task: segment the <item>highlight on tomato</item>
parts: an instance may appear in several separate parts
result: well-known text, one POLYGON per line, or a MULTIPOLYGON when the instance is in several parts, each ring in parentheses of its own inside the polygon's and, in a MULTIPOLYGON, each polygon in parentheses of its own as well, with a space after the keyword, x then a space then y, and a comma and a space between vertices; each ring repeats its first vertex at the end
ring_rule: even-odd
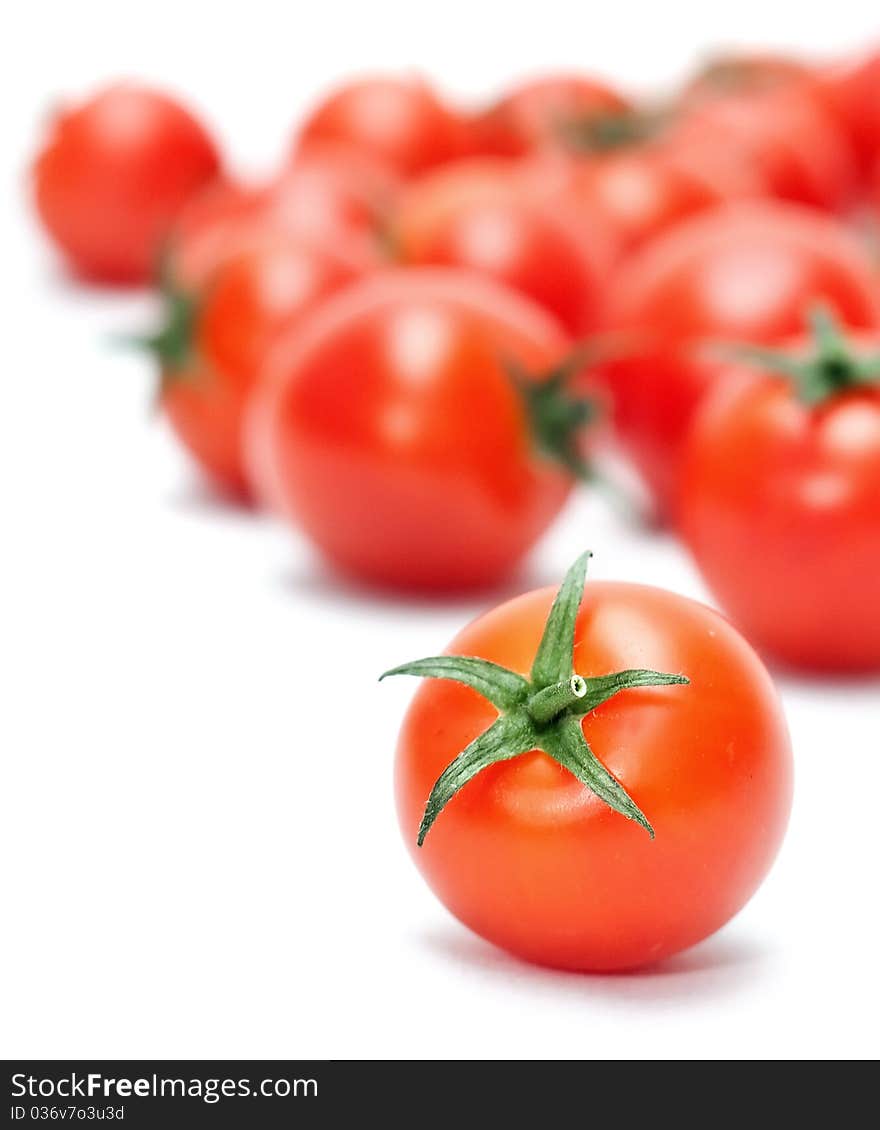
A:
POLYGON ((583 335, 600 326, 610 255, 608 238, 600 221, 587 219, 529 189, 514 163, 482 158, 448 165, 412 182, 402 194, 389 227, 389 241, 396 259, 403 264, 459 267, 487 275, 529 297, 554 314, 572 335, 583 335))
POLYGON ((221 161, 216 144, 199 121, 177 101, 162 92, 134 83, 121 83, 106 88, 81 103, 62 109, 54 118, 33 167, 33 185, 38 216, 74 272, 93 281, 130 284, 150 282, 158 264, 163 244, 186 201, 219 176, 221 161))
POLYGON ((360 272, 328 249, 323 250, 269 233, 261 244, 254 243, 218 263, 197 288, 185 290, 170 282, 165 294, 165 323, 158 333, 142 340, 154 355, 159 369, 159 404, 181 442, 216 487, 242 500, 251 496, 243 449, 246 413, 270 349, 284 333, 297 332, 308 314, 329 296, 359 277, 360 272))
POLYGON ((385 673, 426 677, 403 721, 396 754, 396 798, 402 833, 420 871, 441 902, 464 924, 490 942, 537 964, 582 971, 625 971, 661 961, 713 934, 746 904, 767 873, 781 843, 791 806, 792 768, 788 732, 772 681, 756 654, 730 624, 710 608, 656 587, 612 582, 584 582, 588 554, 574 563, 557 594, 543 588, 502 604, 466 627, 443 655, 407 663, 385 673))
POLYGON ((314 144, 346 147, 386 165, 394 173, 402 177, 409 177, 463 155, 466 150, 467 126, 459 111, 446 104, 427 82, 417 77, 386 75, 351 80, 330 93, 309 113, 297 134, 295 152, 301 154, 314 144))
POLYGON ((793 667, 835 671, 880 670, 880 333, 845 335, 826 311, 818 307, 812 314, 812 335, 781 348, 745 350, 699 413, 686 450, 681 481, 680 529, 706 582, 728 614, 756 646, 793 667))
POLYGON ((880 292, 877 270, 859 241, 835 219, 795 205, 766 201, 724 206, 684 221, 634 254, 616 275, 608 315, 609 326, 630 343, 627 353, 601 364, 598 374, 609 391, 618 441, 651 490, 659 518, 669 519, 674 509, 682 450, 698 405, 720 373, 716 353, 711 347, 732 342, 770 344, 800 333, 809 305, 823 301, 848 326, 865 329, 880 325, 880 292))
POLYGON ((454 590, 491 584, 513 570, 563 506, 577 477, 590 475, 581 437, 594 412, 592 401, 571 395, 569 386, 577 368, 569 337, 547 312, 511 290, 472 273, 442 268, 404 268, 367 277, 324 305, 301 331, 282 341, 272 355, 247 431, 257 488, 270 507, 280 510, 314 543, 328 561, 352 577, 375 584, 421 590, 454 590))

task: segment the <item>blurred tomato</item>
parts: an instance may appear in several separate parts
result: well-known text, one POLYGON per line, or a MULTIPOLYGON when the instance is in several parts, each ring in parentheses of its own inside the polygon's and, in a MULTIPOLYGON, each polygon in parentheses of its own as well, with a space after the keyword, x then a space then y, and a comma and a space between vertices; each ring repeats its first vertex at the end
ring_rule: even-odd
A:
POLYGON ((326 250, 276 239, 224 260, 204 281, 197 293, 168 295, 168 324, 153 342, 162 371, 160 402, 178 437, 213 481, 229 493, 246 497, 248 485, 243 463, 242 436, 245 411, 270 348, 282 333, 295 331, 312 308, 357 276, 352 266, 326 250))
POLYGON ((368 157, 337 147, 324 146, 311 149, 271 182, 247 186, 226 182, 197 197, 180 217, 171 242, 168 269, 178 287, 198 285, 226 257, 276 239, 292 238, 330 250, 363 270, 380 263, 384 255, 382 242, 388 214, 399 187, 398 179, 368 157))
POLYGON ((672 131, 678 145, 696 149, 710 138, 713 145, 724 145, 746 168, 755 171, 769 194, 782 199, 838 211, 853 203, 857 186, 857 172, 851 148, 827 99, 820 95, 818 84, 811 81, 792 82, 695 100, 678 119, 672 131))
POLYGON ((682 532, 707 582, 731 618, 758 645, 793 665, 819 669, 880 669, 880 336, 862 337, 851 347, 833 334, 816 344, 800 341, 775 367, 769 360, 759 372, 732 366, 698 415, 687 448, 682 475, 680 511, 682 532))
POLYGON ((419 589, 447 590, 489 584, 513 568, 558 512, 572 487, 573 473, 550 456, 550 448, 565 463, 566 443, 583 421, 580 404, 570 403, 548 377, 568 353, 568 340, 556 321, 538 306, 490 280, 457 270, 420 268, 387 272, 363 281, 328 303, 301 332, 279 345, 252 416, 248 440, 262 495, 297 523, 334 565, 369 582, 419 589), (526 391, 518 389, 508 368, 515 364, 526 391))
POLYGON ((681 224, 637 252, 616 276, 608 324, 630 339, 630 352, 601 366, 610 393, 619 440, 651 489, 660 517, 668 517, 676 489, 681 451, 696 408, 714 377, 717 366, 702 347, 715 343, 774 342, 798 332, 810 305, 821 299, 847 324, 860 328, 880 325, 880 290, 876 271, 854 238, 837 221, 807 209, 781 203, 757 202, 718 208, 681 224))
POLYGON ((567 131, 590 119, 621 114, 629 109, 629 101, 603 82, 581 75, 552 75, 523 83, 512 89, 476 119, 473 125, 476 149, 488 155, 519 157, 538 149, 566 144, 567 131))
POLYGON ((526 191, 516 170, 501 160, 486 159, 455 163, 415 181, 403 195, 392 226, 391 243, 400 262, 415 265, 444 265, 470 269, 492 277, 527 296, 552 312, 574 336, 593 329, 599 325, 604 279, 608 261, 606 240, 590 235, 589 225, 577 223, 573 216, 526 191))
POLYGON ((33 171, 36 206, 45 226, 75 272, 94 280, 115 283, 142 283, 152 278, 163 242, 184 203, 219 174, 220 160, 215 144, 200 123, 176 101, 161 92, 127 82, 109 87, 87 100, 55 115, 48 138, 37 156, 33 171))
POLYGON ((831 69, 824 77, 825 86, 856 152, 862 171, 868 174, 880 157, 880 51, 874 51, 871 55, 849 64, 831 69))
POLYGON ((466 126, 463 117, 442 102, 437 94, 422 79, 386 76, 353 80, 334 91, 311 111, 298 133, 296 146, 298 154, 315 143, 345 146, 385 164, 396 174, 407 177, 460 156, 465 145, 466 126))

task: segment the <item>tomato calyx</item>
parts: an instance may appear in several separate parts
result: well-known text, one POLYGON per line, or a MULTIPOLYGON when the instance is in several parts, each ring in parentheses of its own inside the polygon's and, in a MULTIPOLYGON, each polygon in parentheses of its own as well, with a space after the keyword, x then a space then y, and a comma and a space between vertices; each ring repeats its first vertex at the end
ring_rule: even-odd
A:
POLYGON ((545 457, 559 464, 576 478, 586 481, 595 479, 594 469, 582 453, 580 441, 583 431, 597 419, 600 411, 597 402, 590 396, 573 394, 570 385, 585 363, 584 351, 578 350, 568 357, 546 376, 537 379, 513 360, 505 362, 505 369, 525 408, 531 434, 536 449, 545 457))
POLYGON ((159 374, 156 396, 158 401, 171 384, 186 377, 194 349, 195 328, 199 305, 195 297, 165 277, 160 284, 162 311, 160 326, 152 333, 133 335, 125 339, 129 345, 149 353, 158 364, 159 374))
POLYGON ((801 401, 809 405, 817 405, 848 391, 880 386, 880 354, 868 354, 855 349, 829 309, 820 305, 810 310, 808 318, 813 348, 807 356, 802 357, 781 349, 745 346, 737 349, 737 356, 788 378, 793 384, 801 401))
POLYGON ((577 153, 590 154, 600 154, 638 145, 656 137, 668 121, 668 114, 662 110, 629 110, 615 113, 591 114, 559 122, 558 133, 568 148, 577 153))
POLYGON ((529 677, 481 658, 451 655, 436 656, 407 663, 385 672, 380 678, 403 674, 452 680, 473 688, 497 708, 500 716, 447 766, 431 790, 418 832, 417 845, 421 847, 430 828, 445 806, 467 782, 489 766, 539 749, 550 756, 616 812, 644 827, 653 840, 655 831, 643 812, 592 751, 583 733, 581 719, 615 695, 631 688, 689 684, 687 676, 640 669, 627 670, 587 678, 573 671, 574 633, 584 590, 589 551, 578 558, 567 573, 552 605, 529 677))

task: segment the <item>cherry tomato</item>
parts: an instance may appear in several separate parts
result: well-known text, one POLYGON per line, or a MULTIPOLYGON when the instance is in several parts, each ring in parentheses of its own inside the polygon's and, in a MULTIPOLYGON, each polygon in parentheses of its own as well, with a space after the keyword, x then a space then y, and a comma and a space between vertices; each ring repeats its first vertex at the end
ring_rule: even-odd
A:
POLYGON ((572 208, 571 214, 526 192, 514 171, 502 162, 482 161, 461 162, 431 173, 417 181, 404 193, 391 228, 391 242, 401 262, 414 265, 441 265, 471 269, 490 276, 529 297, 550 311, 574 336, 594 329, 599 323, 608 258, 606 239, 591 238, 587 224, 579 224, 572 208))
POLYGON ((714 933, 746 903, 766 874, 782 840, 791 804, 791 755, 788 734, 772 682, 757 656, 729 623, 707 607, 658 588, 613 582, 588 582, 579 608, 575 596, 568 647, 553 691, 573 688, 561 712, 548 721, 546 709, 538 716, 535 688, 548 686, 536 673, 536 658, 554 598, 553 589, 537 590, 496 607, 459 633, 445 655, 486 659, 514 673, 511 691, 493 696, 498 668, 488 671, 491 702, 428 659, 389 673, 437 675, 419 688, 402 725, 396 756, 396 795, 401 830, 419 869, 444 906, 477 934, 531 962, 587 972, 625 970, 660 961, 714 933), (441 774, 467 748, 498 722, 481 772, 459 772, 463 785, 437 813, 441 774), (594 695, 601 677, 618 673, 621 691, 594 695), (515 681, 532 671, 520 695, 515 681), (542 725, 530 728, 533 710, 542 725))
POLYGON ((557 75, 526 82, 509 91, 478 118, 474 125, 477 150, 488 155, 519 157, 539 149, 564 144, 568 128, 591 118, 622 113, 629 109, 629 101, 603 82, 582 75, 557 75))
POLYGON ((314 146, 271 182, 251 186, 223 181, 197 197, 181 215, 170 243, 170 261, 166 268, 177 286, 198 287, 223 259, 264 243, 270 238, 291 238, 323 248, 328 247, 362 270, 379 264, 384 256, 382 241, 386 217, 399 190, 399 182, 387 169, 368 157, 336 146, 314 146))
POLYGON ((880 50, 867 57, 829 71, 824 77, 825 88, 853 145, 863 173, 869 173, 880 155, 880 50))
POLYGON ((308 116, 298 135, 296 148, 300 152, 315 143, 346 146, 385 164, 398 175, 407 177, 460 156, 465 142, 465 122, 459 114, 441 102, 437 94, 424 82, 418 79, 386 76, 351 81, 326 97, 308 116))
POLYGON ((282 333, 296 331, 308 313, 328 296, 357 277, 354 267, 327 251, 275 239, 223 261, 194 295, 179 295, 170 302, 171 322, 155 341, 162 370, 160 403, 180 440, 215 484, 233 495, 248 497, 249 487, 243 461, 243 432, 245 415, 268 351, 282 333))
POLYGON ((808 306, 820 299, 830 305, 847 325, 866 328, 880 324, 880 292, 874 267, 854 238, 835 220, 793 205, 763 202, 725 206, 686 221, 637 252, 616 276, 609 318, 611 326, 629 336, 630 352, 604 365, 602 374, 610 392, 619 440, 652 491, 660 517, 669 517, 675 495, 681 451, 695 411, 718 370, 705 345, 741 342, 775 342, 800 331, 808 306))
MULTIPOLYGON (((559 324, 535 304, 482 277, 448 268, 395 270, 366 279, 326 305, 293 340, 276 350, 249 429, 249 443, 263 497, 298 524, 332 563, 352 575, 378 584, 427 589, 452 589, 489 584, 514 567, 562 507, 573 481, 571 472, 540 451, 527 396, 514 384, 509 369, 514 364, 531 392, 547 394, 545 423, 570 407, 555 398, 555 385, 539 380, 565 358, 569 343, 559 324)), ((581 420, 573 404, 573 424, 581 420)))
POLYGON ((757 171, 769 194, 786 200, 832 210, 843 210, 853 202, 857 187, 857 170, 851 149, 829 104, 817 92, 818 88, 812 83, 783 83, 764 90, 751 91, 698 100, 676 124, 674 130, 679 146, 698 148, 709 136, 739 157, 742 164, 757 171))
POLYGON ((149 281, 156 267, 163 242, 184 203, 219 174, 220 160, 214 142, 186 109, 162 93, 132 83, 109 87, 86 101, 58 114, 34 165, 34 185, 38 215, 75 272, 100 282, 137 283, 149 281))
POLYGON ((775 367, 769 358, 759 372, 734 368, 698 414, 688 445, 682 471, 680 514, 682 532, 706 580, 726 611, 755 644, 794 666, 830 670, 880 670, 880 334, 848 347, 838 338, 817 351, 802 340, 775 367), (786 375, 785 369, 796 361, 802 365, 799 376, 786 375))
POLYGON ((549 198, 565 202, 573 215, 600 231, 611 244, 617 258, 621 258, 677 222, 721 202, 727 196, 711 179, 697 172, 660 144, 629 146, 577 160, 541 159, 532 162, 523 175, 549 198))

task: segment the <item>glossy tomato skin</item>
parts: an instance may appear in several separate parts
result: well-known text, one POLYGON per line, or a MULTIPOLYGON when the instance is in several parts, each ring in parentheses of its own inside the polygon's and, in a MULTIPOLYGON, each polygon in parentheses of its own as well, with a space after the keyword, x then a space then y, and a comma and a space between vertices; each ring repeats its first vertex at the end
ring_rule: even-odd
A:
POLYGON ((357 277, 359 272, 333 254, 290 241, 272 240, 224 261, 206 281, 197 298, 197 310, 191 355, 185 365, 166 371, 160 403, 178 438, 211 480, 224 491, 242 499, 250 496, 249 484, 243 461, 243 434, 245 415, 267 354, 282 332, 294 332, 313 308, 357 277))
POLYGON ((198 287, 223 260, 274 239, 283 242, 291 239, 323 249, 330 247, 334 254, 365 270, 381 263, 384 257, 381 240, 386 217, 399 190, 399 180, 384 167, 368 157, 340 147, 327 145, 313 147, 271 181, 254 185, 223 181, 196 197, 180 216, 170 242, 166 271, 178 287, 198 287))
POLYGON ((851 148, 830 105, 814 84, 791 82, 760 91, 739 93, 697 101, 680 120, 674 131, 679 145, 698 147, 706 137, 713 137, 738 156, 741 163, 757 170, 768 194, 783 200, 829 210, 843 211, 853 204, 857 190, 858 172, 851 148))
POLYGON ((36 159, 33 174, 37 210, 45 226, 74 271, 92 280, 114 283, 142 283, 151 280, 164 242, 180 210, 193 195, 219 175, 220 160, 216 146, 200 123, 176 101, 157 91, 132 84, 110 86, 83 103, 61 112, 54 120, 49 137, 36 159))
POLYGON ((589 222, 580 223, 573 208, 565 209, 528 191, 519 171, 499 161, 458 162, 419 179, 402 195, 391 229, 391 243, 400 262, 413 265, 437 265, 474 270, 517 290, 551 312, 575 336, 594 330, 601 323, 604 288, 609 258, 607 239, 591 234, 589 222))
POLYGON ((586 118, 624 113, 631 108, 625 97, 603 82, 587 76, 572 74, 559 74, 533 79, 510 90, 478 118, 473 127, 476 136, 475 147, 482 154, 506 157, 521 157, 545 148, 566 147, 565 127, 586 118))
MULTIPOLYGON (((784 834, 791 802, 792 772, 789 738, 773 684, 755 653, 721 616, 704 606, 657 588, 610 582, 588 582, 575 633, 575 670, 586 677, 634 667, 686 673, 690 686, 628 690, 585 718, 584 734, 597 756, 613 772, 655 826, 656 838, 612 810, 540 750, 490 767, 465 785, 439 816, 420 849, 414 845, 426 798, 440 773, 497 716, 493 707, 468 687, 435 679, 420 686, 403 723, 396 756, 396 792, 401 831, 419 870, 447 909, 478 934, 528 961, 559 968, 600 972, 632 969, 662 960, 714 933, 748 901, 768 871, 784 834)), ((555 592, 546 588, 501 605, 466 628, 450 645, 449 652, 482 657, 528 674, 555 592)))
MULTIPOLYGON (((706 582, 733 620, 755 645, 790 666, 827 671, 880 670, 880 390, 843 393, 815 407, 800 402, 787 380, 768 374, 732 372, 699 413, 686 450, 681 483, 680 528, 706 582)), ((880 352, 879 337, 872 342, 873 354, 880 352)))
POLYGON ((438 269, 400 270, 369 278, 326 306, 292 342, 279 345, 251 421, 249 440, 260 494, 305 531, 330 562, 350 575, 370 583, 411 589, 452 590, 491 584, 514 567, 560 509, 572 486, 569 476, 535 453, 521 402, 504 369, 505 360, 516 361, 531 372, 545 374, 570 348, 562 329, 546 312, 495 283, 462 272, 438 269))
POLYGON ((722 207, 687 220, 636 253, 617 275, 608 323, 631 343, 627 354, 604 364, 601 375, 611 397, 618 439, 651 490, 660 517, 668 519, 674 509, 681 454, 695 411, 719 372, 718 358, 705 347, 720 343, 773 343, 800 333, 810 307, 825 302, 845 325, 867 329, 880 324, 880 290, 875 269, 857 242, 834 220, 797 206, 765 202, 722 207))
POLYGON ((442 102, 437 94, 421 79, 394 76, 358 78, 338 88, 317 105, 307 117, 298 135, 296 149, 299 154, 314 144, 347 147, 383 163, 398 176, 408 177, 460 156, 465 146, 466 128, 463 117, 442 102))

